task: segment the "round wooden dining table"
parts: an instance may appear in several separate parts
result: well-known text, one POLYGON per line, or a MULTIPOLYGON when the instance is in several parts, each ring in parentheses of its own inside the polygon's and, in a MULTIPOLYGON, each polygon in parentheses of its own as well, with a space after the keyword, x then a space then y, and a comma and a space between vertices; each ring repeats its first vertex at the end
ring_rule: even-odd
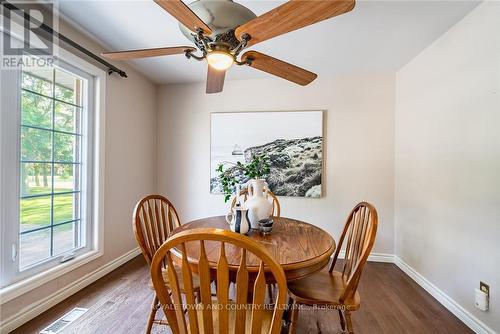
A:
MULTIPOLYGON (((310 275, 324 268, 329 262, 331 256, 335 250, 336 244, 330 234, 317 227, 302 221, 281 217, 273 217, 274 223, 272 233, 264 236, 257 230, 249 230, 247 236, 262 245, 281 266, 285 273, 287 281, 299 279, 310 275)), ((193 230, 199 228, 214 228, 226 230, 230 230, 230 226, 226 221, 224 216, 216 216, 192 221, 173 230, 172 235, 184 231, 193 230)), ((241 250, 235 246, 226 244, 225 249, 229 267, 235 275, 241 259, 241 250)), ((205 246, 207 257, 214 271, 214 276, 220 252, 220 242, 206 241, 205 246)), ((199 256, 200 243, 188 242, 185 247, 189 263, 193 263, 193 269, 195 271, 199 256)), ((259 269, 259 261, 252 255, 247 260, 247 266, 250 276, 250 281, 256 275, 259 269)), ((173 255, 180 258, 181 250, 173 250, 173 255)), ((266 275, 267 283, 273 283, 273 278, 266 275)))

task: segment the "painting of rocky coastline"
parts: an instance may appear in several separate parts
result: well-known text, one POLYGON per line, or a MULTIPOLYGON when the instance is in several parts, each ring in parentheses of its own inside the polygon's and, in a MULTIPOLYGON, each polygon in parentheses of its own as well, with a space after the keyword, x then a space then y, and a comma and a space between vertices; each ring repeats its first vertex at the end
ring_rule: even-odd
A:
MULTIPOLYGON (((318 198, 322 196, 323 146, 323 111, 284 111, 281 112, 211 113, 211 169, 210 192, 216 194, 221 194, 221 187, 215 170, 220 163, 224 163, 226 167, 230 169, 232 164, 239 162, 248 163, 253 155, 264 155, 268 157, 270 166, 270 172, 266 179, 270 190, 278 196, 289 196, 318 198)), ((248 181, 247 177, 241 174, 237 179, 240 184, 244 184, 248 181)))

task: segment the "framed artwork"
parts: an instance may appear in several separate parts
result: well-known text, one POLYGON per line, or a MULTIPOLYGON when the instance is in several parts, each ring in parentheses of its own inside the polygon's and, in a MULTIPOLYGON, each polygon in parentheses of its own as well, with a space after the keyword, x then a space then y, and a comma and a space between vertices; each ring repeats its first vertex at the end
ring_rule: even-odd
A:
MULTIPOLYGON (((270 190, 277 196, 309 197, 318 198, 322 196, 323 148, 323 111, 277 111, 275 112, 243 112, 211 113, 211 171, 210 192, 216 194, 221 193, 220 183, 216 171, 217 166, 223 162, 228 168, 239 161, 243 163, 249 162, 254 154, 268 156, 270 167, 270 172, 266 180, 270 190)), ((248 181, 242 178, 241 183, 248 181)))

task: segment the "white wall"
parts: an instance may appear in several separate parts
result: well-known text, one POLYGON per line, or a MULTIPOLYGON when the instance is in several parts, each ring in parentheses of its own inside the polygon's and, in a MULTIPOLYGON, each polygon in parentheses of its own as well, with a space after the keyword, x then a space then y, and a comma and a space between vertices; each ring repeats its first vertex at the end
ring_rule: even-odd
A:
POLYGON ((500 2, 484 2, 471 13, 397 73, 397 94, 395 130, 395 179, 396 255, 479 319, 493 329, 500 331, 500 243, 500 33, 500 2), (473 307, 474 289, 481 279, 491 285, 490 312, 481 312, 473 307))
POLYGON ((177 208, 183 222, 206 216, 225 214, 228 208, 221 196, 209 194, 210 166, 210 113, 226 111, 311 110, 325 110, 325 166, 324 179, 326 195, 320 199, 292 198, 279 198, 282 205, 282 215, 304 220, 325 229, 337 239, 348 213, 357 202, 365 200, 373 203, 379 211, 380 225, 374 252, 393 254, 393 161, 394 82, 394 75, 352 75, 332 79, 318 78, 311 86, 303 87, 278 79, 251 80, 226 82, 223 94, 206 95, 204 84, 172 85, 159 88, 158 140, 158 177, 159 191, 167 195, 177 208))
MULTIPOLYGON (((105 132, 105 164, 104 255, 98 259, 6 303, 1 305, 0 318, 3 324, 6 319, 22 315, 30 310, 33 304, 63 289, 74 281, 112 261, 137 247, 131 224, 133 207, 141 197, 156 190, 156 110, 156 86, 128 66, 120 65, 128 73, 129 79, 123 79, 116 75, 109 76, 107 82, 105 116, 106 127, 105 132)), ((97 44, 63 23, 60 28, 62 33, 98 53, 103 51, 97 44)))

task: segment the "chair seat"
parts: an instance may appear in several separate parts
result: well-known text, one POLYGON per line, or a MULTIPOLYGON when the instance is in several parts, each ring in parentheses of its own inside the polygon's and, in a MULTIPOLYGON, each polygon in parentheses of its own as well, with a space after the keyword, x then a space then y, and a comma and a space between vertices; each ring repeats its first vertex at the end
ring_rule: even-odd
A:
MULTIPOLYGON (((184 286, 183 277, 181 272, 181 268, 177 266, 174 266, 176 271, 180 289, 184 292, 185 291, 184 286)), ((200 288, 199 276, 193 273, 192 275, 193 289, 196 290, 200 288)), ((169 287, 168 272, 169 268, 165 269, 162 269, 162 276, 166 286, 169 287)), ((149 287, 153 290, 154 290, 154 286, 153 286, 151 278, 149 280, 149 287)))
POLYGON ((356 291, 355 296, 340 303, 340 299, 345 289, 346 285, 342 277, 342 273, 334 271, 331 274, 326 267, 324 269, 312 275, 302 279, 294 281, 288 283, 288 287, 289 293, 297 303, 308 305, 343 305, 347 307, 352 311, 359 309, 360 299, 358 292, 356 291))
MULTIPOLYGON (((264 309, 262 313, 261 330, 257 333, 268 333, 272 323, 273 311, 268 309, 264 309)), ((229 333, 236 333, 235 330, 236 304, 232 303, 228 305, 229 323, 229 333), (232 304, 235 307, 231 307, 232 304)), ((218 312, 217 308, 221 306, 214 304, 212 310, 213 328, 213 333, 219 333, 219 325, 218 312)), ((250 304, 246 312, 245 332, 249 333, 251 325, 251 306, 250 304)), ((197 309, 197 312, 199 329, 199 333, 212 332, 212 331, 203 331, 203 313, 201 309, 197 309)), ((190 329, 188 325, 188 333, 190 333, 190 329)))

